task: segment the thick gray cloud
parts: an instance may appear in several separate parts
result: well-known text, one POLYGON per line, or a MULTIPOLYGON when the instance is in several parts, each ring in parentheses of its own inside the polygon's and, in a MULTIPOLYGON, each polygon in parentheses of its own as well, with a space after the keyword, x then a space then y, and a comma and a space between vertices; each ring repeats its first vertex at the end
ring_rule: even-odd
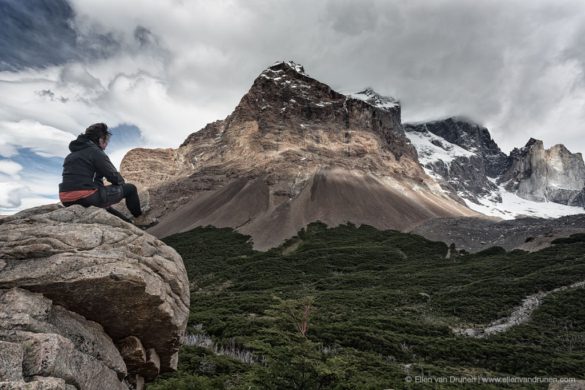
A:
POLYGON ((162 68, 155 76, 163 81, 165 91, 172 100, 228 114, 260 71, 275 60, 292 59, 303 64, 308 73, 340 90, 356 90, 369 85, 385 94, 393 95, 402 101, 404 120, 424 120, 453 115, 465 115, 488 126, 504 150, 523 145, 530 136, 541 138, 549 145, 561 141, 574 151, 585 151, 585 142, 579 139, 584 116, 582 105, 584 100, 583 71, 585 51, 579 41, 585 26, 585 4, 579 1, 488 1, 442 0, 434 1, 334 0, 322 2, 253 0, 249 1, 190 2, 164 1, 148 7, 120 6, 111 1, 97 3, 86 0, 72 0, 78 28, 82 21, 96 31, 113 34, 121 41, 130 42, 142 31, 147 31, 149 49, 142 48, 141 53, 150 52, 162 68))
POLYGON ((15 69, 31 66, 45 66, 64 62, 69 59, 78 57, 75 51, 76 44, 75 39, 76 35, 69 22, 73 15, 71 8, 68 3, 62 0, 53 1, 33 0, 25 2, 17 0, 2 0, 0 4, 0 55, 0 70, 15 69))
POLYGON ((94 33, 81 35, 77 33, 73 25, 74 14, 70 4, 65 0, 28 0, 24 2, 19 0, 1 0, 0 6, 0 70, 16 70, 28 67, 43 68, 48 66, 61 64, 72 61, 85 61, 108 56, 120 49, 118 44, 110 33, 94 33))
MULTIPOLYGON (((2 16, 12 28, 2 33, 9 50, 0 58, 8 72, 0 72, 0 133, 21 123, 29 123, 74 135, 90 123, 104 121, 113 126, 126 123, 139 127, 148 146, 178 146, 189 133, 229 114, 260 72, 276 60, 293 60, 304 65, 308 74, 342 91, 355 91, 369 85, 379 92, 402 100, 404 122, 427 120, 462 114, 487 126, 498 144, 506 151, 523 144, 531 137, 543 139, 546 146, 563 142, 572 152, 585 152, 583 125, 585 121, 585 46, 581 45, 585 27, 585 3, 579 0, 473 0, 333 0, 318 2, 306 0, 159 1, 75 0, 57 2, 4 0, 1 8, 13 10, 2 16), (31 43, 41 35, 53 50, 39 50, 31 43), (40 23, 21 23, 28 18, 40 23), (32 61, 31 50, 38 54, 32 61)), ((19 146, 9 144, 0 142, 2 149, 19 146)))

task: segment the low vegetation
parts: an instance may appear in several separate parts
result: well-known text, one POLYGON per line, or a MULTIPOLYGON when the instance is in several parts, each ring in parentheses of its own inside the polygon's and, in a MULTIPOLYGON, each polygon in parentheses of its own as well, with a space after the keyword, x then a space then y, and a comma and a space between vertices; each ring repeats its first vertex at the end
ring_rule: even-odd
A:
POLYGON ((527 296, 585 280, 585 239, 581 236, 558 240, 552 247, 533 253, 493 248, 473 255, 450 250, 445 244, 429 241, 419 236, 347 224, 332 229, 315 222, 281 246, 266 252, 254 252, 248 238, 229 229, 199 228, 164 239, 184 258, 191 283, 191 309, 188 332, 195 341, 181 349, 178 372, 164 375, 147 387, 151 390, 172 389, 436 389, 547 388, 546 384, 500 384, 454 383, 452 377, 556 377, 585 378, 585 288, 571 289, 549 295, 528 321, 502 333, 481 339, 453 335, 451 327, 481 325, 506 316, 527 296))

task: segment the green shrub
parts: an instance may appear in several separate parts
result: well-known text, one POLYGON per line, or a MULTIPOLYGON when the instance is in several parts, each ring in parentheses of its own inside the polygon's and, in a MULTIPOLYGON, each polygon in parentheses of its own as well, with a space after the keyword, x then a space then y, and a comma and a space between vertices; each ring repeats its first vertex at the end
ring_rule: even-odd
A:
MULTIPOLYGON (((394 231, 379 231, 370 226, 343 225, 333 228, 315 222, 300 231, 296 237, 267 252, 254 252, 248 237, 228 229, 200 228, 164 239, 182 255, 192 286, 189 329, 203 331, 220 344, 234 339, 259 359, 252 365, 196 347, 182 347, 178 373, 162 375, 149 389, 233 388, 258 389, 303 388, 309 389, 400 388, 502 388, 491 385, 407 384, 403 378, 409 373, 442 376, 478 375, 489 376, 562 376, 585 378, 585 289, 565 290, 548 296, 527 322, 485 339, 454 336, 451 326, 478 326, 507 316, 526 296, 585 280, 585 241, 579 237, 558 241, 556 245, 538 252, 506 251, 496 246, 475 254, 461 254, 456 261, 445 259, 447 245, 418 236, 394 231), (297 312, 306 298, 311 297, 311 314, 306 335, 300 335, 290 314, 297 312)), ((547 388, 541 385, 528 386, 524 384, 508 388, 547 388)))

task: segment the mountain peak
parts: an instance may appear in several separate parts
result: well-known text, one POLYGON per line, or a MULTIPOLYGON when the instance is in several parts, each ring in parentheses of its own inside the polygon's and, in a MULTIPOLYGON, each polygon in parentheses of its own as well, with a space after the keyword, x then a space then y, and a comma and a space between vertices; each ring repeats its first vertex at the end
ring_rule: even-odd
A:
POLYGON ((524 148, 528 148, 533 146, 534 145, 535 145, 540 148, 544 148, 543 141, 531 137, 526 144, 524 148))
POLYGON ((259 77, 279 81, 285 74, 292 75, 296 74, 307 77, 309 76, 306 74, 303 66, 292 61, 277 61, 272 65, 264 70, 259 77))
POLYGON ((500 149, 492 138, 486 128, 468 118, 459 116, 454 116, 445 119, 409 124, 404 125, 405 132, 417 149, 419 160, 424 166, 428 174, 439 179, 444 190, 472 202, 472 204, 479 204, 481 199, 491 196, 498 189, 491 179, 498 177, 508 167, 508 158, 500 149))
POLYGON ((548 149, 544 148, 543 141, 531 138, 522 149, 515 148, 510 155, 510 168, 498 181, 504 184, 506 189, 525 199, 541 202, 552 202, 572 206, 585 207, 585 164, 581 154, 572 154, 563 144, 558 144, 548 149))
POLYGON ((291 69, 301 74, 306 75, 303 66, 294 62, 295 61, 277 61, 271 66, 267 69, 278 70, 291 69))
MULTIPOLYGON (((415 151, 404 135, 400 119, 401 110, 397 100, 379 95, 371 87, 354 94, 345 94, 336 91, 326 84, 307 75, 302 65, 289 61, 276 63, 266 69, 257 77, 249 91, 245 94, 229 119, 230 124, 253 122, 257 123, 261 134, 284 134, 293 135, 310 128, 315 134, 325 132, 337 143, 342 144, 341 149, 347 150, 350 135, 348 131, 360 128, 380 136, 385 148, 391 151, 396 159, 406 154, 416 160, 415 151)), ((304 137, 296 140, 305 146, 304 137)), ((323 146, 317 139, 315 144, 323 146)), ((268 138, 264 137, 263 142, 268 142, 268 138)))
POLYGON ((252 90, 258 91, 260 94, 279 95, 276 99, 272 96, 262 107, 267 107, 282 98, 289 102, 308 103, 320 107, 330 106, 334 101, 343 106, 345 101, 353 99, 365 103, 370 106, 381 110, 393 112, 400 109, 400 104, 397 99, 381 95, 369 87, 355 93, 342 93, 335 91, 325 84, 307 75, 303 66, 293 61, 279 61, 264 70, 255 81, 252 90))
POLYGON ((242 98, 231 119, 239 118, 239 120, 254 120, 259 122, 263 128, 280 128, 284 123, 293 122, 301 116, 305 122, 315 117, 327 117, 332 115, 332 111, 342 108, 346 96, 333 90, 327 85, 307 75, 303 66, 292 61, 277 62, 267 68, 256 78, 251 88, 242 98))
POLYGON ((423 132, 428 131, 444 139, 450 143, 457 145, 471 152, 475 153, 479 153, 485 156, 498 156, 498 161, 505 156, 498 146, 492 138, 487 128, 468 118, 463 116, 454 116, 444 119, 437 120, 426 122, 418 122, 404 125, 407 131, 414 131, 423 132))
POLYGON ((375 107, 385 109, 389 109, 394 108, 400 105, 399 101, 391 97, 383 96, 379 94, 371 88, 369 87, 359 92, 348 94, 347 96, 354 99, 361 100, 375 107))
POLYGON ((188 138, 179 150, 164 150, 128 152, 122 165, 123 175, 134 182, 149 189, 150 205, 149 215, 159 217, 162 221, 151 231, 161 237, 199 225, 232 226, 252 236, 256 248, 268 248, 295 234, 307 223, 318 220, 333 226, 343 220, 385 228, 405 229, 432 217, 471 215, 476 214, 445 193, 425 174, 417 159, 416 151, 405 136, 400 119, 400 107, 394 99, 382 97, 370 88, 360 91, 355 98, 335 91, 328 85, 306 75, 302 65, 289 61, 276 63, 262 71, 234 110, 225 120, 213 123, 188 138), (347 201, 359 198, 357 203, 347 201))

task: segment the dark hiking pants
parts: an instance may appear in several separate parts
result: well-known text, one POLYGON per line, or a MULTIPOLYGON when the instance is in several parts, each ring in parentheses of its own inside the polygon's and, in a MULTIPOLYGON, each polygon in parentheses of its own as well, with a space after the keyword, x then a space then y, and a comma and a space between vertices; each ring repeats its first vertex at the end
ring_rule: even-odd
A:
POLYGON ((137 217, 142 214, 137 188, 132 184, 124 184, 122 185, 112 185, 99 188, 95 193, 87 197, 71 202, 67 202, 63 203, 66 207, 74 204, 78 204, 87 207, 92 206, 104 208, 112 214, 117 216, 126 221, 129 222, 128 218, 114 209, 110 207, 124 199, 126 200, 126 206, 133 216, 137 217))

